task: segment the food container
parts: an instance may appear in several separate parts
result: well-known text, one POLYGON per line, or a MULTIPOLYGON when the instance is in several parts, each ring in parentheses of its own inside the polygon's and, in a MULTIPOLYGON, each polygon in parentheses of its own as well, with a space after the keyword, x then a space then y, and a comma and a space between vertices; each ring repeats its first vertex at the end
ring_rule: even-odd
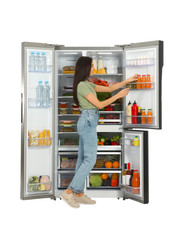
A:
POLYGON ((76 127, 77 126, 72 124, 70 125, 59 125, 59 132, 76 132, 77 131, 76 127))
POLYGON ((117 66, 115 65, 107 65, 106 70, 107 68, 107 74, 117 74, 117 66))
POLYGON ((68 112, 68 108, 58 108, 59 110, 59 114, 67 114, 68 112))
POLYGON ((75 169, 77 161, 77 158, 67 158, 69 157, 64 158, 62 157, 61 159, 60 166, 62 169, 66 169, 70 168, 71 169, 75 169))
POLYGON ((59 108, 68 108, 68 102, 59 102, 59 108))
POLYGON ((60 187, 63 188, 67 188, 70 184, 74 176, 74 174, 72 173, 68 173, 66 174, 67 173, 63 174, 60 176, 60 187))
POLYGON ((73 90, 73 86, 64 86, 64 89, 68 89, 73 90))
POLYGON ((72 109, 72 114, 80 114, 80 112, 79 107, 74 107, 70 108, 72 109))

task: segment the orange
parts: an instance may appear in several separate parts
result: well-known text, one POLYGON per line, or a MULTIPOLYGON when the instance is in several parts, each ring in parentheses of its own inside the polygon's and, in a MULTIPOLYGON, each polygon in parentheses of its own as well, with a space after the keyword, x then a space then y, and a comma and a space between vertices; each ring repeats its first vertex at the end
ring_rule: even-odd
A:
POLYGON ((112 165, 114 169, 115 168, 119 168, 119 162, 118 161, 114 161, 112 165))
POLYGON ((112 168, 112 162, 108 161, 105 163, 105 167, 108 168, 112 168))
POLYGON ((108 174, 104 173, 102 174, 100 175, 102 176, 100 176, 102 180, 106 180, 108 178, 108 174))

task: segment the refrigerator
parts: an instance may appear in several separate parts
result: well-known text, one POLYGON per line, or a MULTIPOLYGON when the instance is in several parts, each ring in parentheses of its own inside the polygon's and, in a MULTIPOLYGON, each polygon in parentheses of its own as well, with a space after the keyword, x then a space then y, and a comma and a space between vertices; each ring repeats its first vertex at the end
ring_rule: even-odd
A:
MULTIPOLYGON (((134 200, 144 204, 149 202, 149 158, 148 129, 162 129, 162 78, 163 56, 163 40, 146 42, 117 45, 110 47, 71 47, 63 45, 27 42, 22 42, 22 70, 21 93, 21 181, 20 198, 24 200, 31 199, 46 198, 57 199, 70 183, 74 175, 78 152, 79 137, 76 125, 80 115, 80 111, 75 104, 73 99, 72 90, 74 75, 74 67, 78 58, 82 56, 91 56, 98 68, 99 59, 103 64, 103 71, 97 70, 89 80, 97 84, 101 81, 106 82, 109 86, 122 81, 137 73, 140 77, 140 82, 135 82, 123 87, 129 87, 130 91, 126 97, 119 99, 109 107, 100 110, 100 116, 97 128, 98 141, 97 160, 85 181, 85 193, 91 197, 126 199, 134 200), (44 84, 48 82, 50 89, 49 103, 45 105, 39 105, 37 99, 37 88, 40 81, 44 84), (130 100, 132 106, 134 101, 146 112, 146 116, 139 115, 139 121, 134 123, 132 115, 127 115, 127 107, 130 100), (128 167, 138 173, 139 184, 128 184, 133 180, 133 176, 127 176, 127 171, 123 171, 128 167), (148 115, 148 109, 152 110, 152 115, 148 115), (134 141, 137 136, 138 142, 134 141), (112 178, 116 180, 114 184, 112 178)), ((103 99, 103 94, 97 92, 99 99, 103 99)), ((121 89, 110 93, 112 97, 121 89)))

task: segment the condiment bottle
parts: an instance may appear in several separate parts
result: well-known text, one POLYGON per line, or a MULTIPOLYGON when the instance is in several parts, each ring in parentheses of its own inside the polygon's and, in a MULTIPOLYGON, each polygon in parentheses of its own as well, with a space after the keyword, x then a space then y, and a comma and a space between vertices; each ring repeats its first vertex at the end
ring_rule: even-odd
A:
POLYGON ((130 163, 128 163, 127 166, 128 166, 128 170, 126 172, 126 186, 129 186, 130 184, 131 173, 130 168, 130 163))
POLYGON ((148 109, 147 120, 148 125, 149 124, 153 124, 153 118, 152 113, 152 109, 148 109))
POLYGON ((132 113, 132 106, 130 100, 129 102, 126 109, 127 123, 128 124, 132 124, 132 117, 131 119, 132 113), (128 117, 129 116, 131 117, 128 117))
POLYGON ((101 70, 99 69, 104 68, 104 63, 102 57, 103 56, 100 56, 98 62, 98 70, 101 70))
POLYGON ((142 109, 141 120, 141 124, 146 124, 146 116, 145 109, 142 109))
POLYGON ((142 88, 145 89, 146 87, 146 82, 147 80, 146 75, 142 75, 142 88))
POLYGON ((96 56, 91 57, 93 58, 93 62, 94 66, 95 69, 93 70, 97 70, 97 61, 96 56))
POLYGON ((137 123, 140 124, 141 124, 141 120, 142 108, 140 107, 138 107, 138 112, 137 123))
POLYGON ((123 185, 126 185, 126 174, 127 168, 127 164, 125 162, 124 167, 124 169, 122 173, 122 181, 123 185))
POLYGON ((141 87, 141 83, 140 85, 141 81, 141 75, 137 75, 137 89, 140 89, 141 87))
POLYGON ((138 111, 138 107, 136 102, 135 99, 132 107, 132 124, 137 124, 137 119, 138 111), (135 116, 137 117, 134 117, 135 116))
POLYGON ((147 74, 147 77, 146 88, 151 88, 151 79, 150 74, 147 74))

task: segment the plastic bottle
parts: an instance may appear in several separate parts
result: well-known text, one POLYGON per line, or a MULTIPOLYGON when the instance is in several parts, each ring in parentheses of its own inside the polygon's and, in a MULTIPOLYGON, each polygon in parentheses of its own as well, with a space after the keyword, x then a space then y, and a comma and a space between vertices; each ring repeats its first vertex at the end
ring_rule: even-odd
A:
POLYGON ((127 120, 127 124, 132 124, 132 117, 131 119, 132 113, 132 106, 130 100, 129 102, 126 109, 127 120), (130 117, 129 118, 129 116, 130 116, 130 117))
POLYGON ((42 52, 40 59, 40 64, 41 70, 42 72, 46 72, 47 71, 46 60, 46 53, 44 52, 42 52))
POLYGON ((45 85, 43 87, 43 106, 46 107, 50 106, 50 87, 47 80, 46 82, 45 80, 45 85))
POLYGON ((34 72, 35 70, 35 52, 31 52, 29 58, 29 71, 34 72))
POLYGON ((37 107, 41 107, 43 103, 43 88, 42 81, 40 81, 39 80, 38 85, 36 89, 36 105, 37 107))
POLYGON ((152 109, 148 109, 147 118, 147 123, 149 124, 153 124, 153 120, 152 109))
POLYGON ((37 72, 41 71, 41 65, 40 56, 40 52, 36 52, 35 63, 35 71, 37 72))
POLYGON ((138 107, 136 102, 135 99, 132 107, 132 109, 132 124, 137 124, 137 119, 138 111, 138 107), (137 116, 135 117, 133 117, 133 116, 137 116))
POLYGON ((134 140, 133 141, 133 145, 135 146, 139 146, 139 142, 140 144, 138 137, 139 136, 135 136, 134 140))
POLYGON ((141 124, 146 124, 146 116, 145 109, 142 109, 141 118, 141 124))
POLYGON ((124 169, 122 173, 122 184, 125 185, 126 185, 126 174, 127 168, 127 164, 125 163, 124 165, 124 169))
POLYGON ((131 170, 130 169, 130 163, 128 163, 127 166, 128 166, 128 170, 126 172, 126 186, 130 186, 131 170))
POLYGON ((140 107, 138 107, 138 111, 137 124, 141 124, 141 118, 142 108, 140 107))
POLYGON ((104 64, 102 56, 100 56, 98 62, 98 70, 101 70, 99 69, 104 68, 104 64))

